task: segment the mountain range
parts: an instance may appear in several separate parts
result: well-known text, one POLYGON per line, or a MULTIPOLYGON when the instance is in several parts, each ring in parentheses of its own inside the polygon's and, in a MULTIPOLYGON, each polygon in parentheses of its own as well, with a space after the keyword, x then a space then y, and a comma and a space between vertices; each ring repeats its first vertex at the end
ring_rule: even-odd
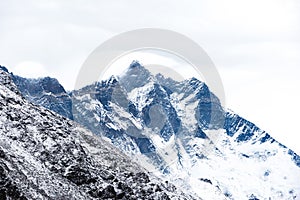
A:
POLYGON ((54 112, 32 103, 25 99, 21 94, 7 72, 0 70, 0 192, 0 199, 16 200, 21 199, 115 199, 196 199, 179 190, 172 184, 155 177, 108 142, 90 132, 78 124, 54 112))
MULTIPOLYGON (((57 80, 49 77, 36 79, 29 79, 20 77, 8 72, 6 68, 0 66, 1 75, 12 82, 1 88, 3 95, 3 105, 8 102, 7 96, 18 100, 10 104, 11 110, 2 110, 4 117, 8 113, 13 116, 27 106, 26 117, 34 115, 37 124, 28 123, 29 128, 23 121, 6 118, 9 122, 1 120, 1 132, 5 136, 4 141, 8 140, 16 145, 13 149, 2 148, 14 155, 18 154, 22 159, 10 157, 11 166, 27 168, 27 171, 22 173, 35 180, 53 176, 57 174, 63 175, 62 179, 73 182, 67 177, 69 167, 57 162, 63 160, 60 156, 70 154, 68 162, 75 160, 73 151, 67 149, 72 146, 70 142, 75 141, 74 148, 86 148, 94 155, 81 156, 82 162, 70 165, 81 166, 70 172, 76 180, 76 174, 83 174, 87 182, 91 181, 95 177, 99 177, 102 172, 93 170, 103 165, 102 160, 120 160, 112 168, 110 164, 107 170, 128 184, 139 181, 129 177, 132 182, 128 183, 126 178, 121 176, 126 172, 119 172, 120 168, 125 171, 135 172, 143 169, 140 173, 153 179, 160 188, 165 188, 159 193, 153 192, 149 198, 160 198, 165 195, 171 198, 179 198, 194 199, 291 199, 300 199, 300 157, 290 149, 277 141, 257 126, 224 107, 205 83, 193 78, 179 82, 159 74, 152 74, 138 62, 134 60, 124 75, 92 84, 78 90, 67 92, 57 80), (37 145, 24 143, 24 139, 38 141, 36 137, 47 138, 53 134, 58 138, 71 138, 61 143, 49 152, 43 149, 44 147, 35 151, 30 149, 37 145), (38 160, 38 164, 50 171, 34 174, 28 165, 32 165, 33 160, 38 160), (49 159, 40 154, 45 151, 52 156, 58 155, 53 164, 48 166, 44 162, 49 159), (8 133, 22 135, 15 140, 8 133), (51 116, 45 124, 43 115, 51 116), (18 123, 21 128, 15 130, 14 123, 18 123), (164 181, 176 189, 171 190, 166 185, 164 181), (97 144, 90 144, 93 140, 101 142, 97 144), (87 177, 81 170, 89 172, 87 177), (103 145, 107 150, 100 149, 103 145), (137 164, 131 164, 133 159, 137 164), (86 161, 90 156, 92 160, 86 161), (97 156, 93 154, 95 149, 97 156)), ((102 183, 83 183, 77 188, 79 195, 93 194, 91 184, 102 186, 94 190, 106 193, 102 183)), ((11 183, 14 188, 18 188, 21 196, 25 196, 24 182, 11 183)), ((43 189, 49 197, 54 197, 53 191, 57 190, 54 183, 51 187, 43 189)), ((119 196, 117 184, 110 184, 111 188, 119 196)), ((150 181, 138 188, 147 188, 146 184, 155 184, 150 181)), ((30 189, 36 195, 41 195, 38 190, 30 189)), ((9 167, 6 167, 3 174, 8 174, 9 167)), ((5 179, 11 180, 13 176, 22 175, 11 175, 5 179)), ((48 144, 53 148, 53 141, 48 144)), ((136 190, 135 196, 141 192, 136 190)), ((75 198, 81 199, 82 195, 75 198)))

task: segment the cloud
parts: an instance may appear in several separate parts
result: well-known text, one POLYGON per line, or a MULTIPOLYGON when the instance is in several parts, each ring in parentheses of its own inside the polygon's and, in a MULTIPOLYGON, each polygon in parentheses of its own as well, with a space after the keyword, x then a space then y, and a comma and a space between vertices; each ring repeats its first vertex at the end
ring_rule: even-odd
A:
POLYGON ((25 61, 18 63, 16 66, 11 69, 11 71, 15 74, 23 77, 32 78, 49 76, 50 74, 43 65, 37 62, 33 61, 25 61))

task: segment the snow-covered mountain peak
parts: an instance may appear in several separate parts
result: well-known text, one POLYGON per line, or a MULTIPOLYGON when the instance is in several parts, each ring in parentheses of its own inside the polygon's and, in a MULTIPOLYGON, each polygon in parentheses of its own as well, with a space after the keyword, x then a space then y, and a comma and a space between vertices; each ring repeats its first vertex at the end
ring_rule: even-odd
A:
POLYGON ((137 61, 133 61, 124 75, 121 76, 119 80, 120 82, 120 83, 127 92, 130 92, 132 89, 146 85, 149 81, 153 80, 153 75, 143 66, 138 62, 137 61))
POLYGON ((133 60, 130 65, 129 68, 130 69, 142 67, 142 66, 138 60, 133 60))

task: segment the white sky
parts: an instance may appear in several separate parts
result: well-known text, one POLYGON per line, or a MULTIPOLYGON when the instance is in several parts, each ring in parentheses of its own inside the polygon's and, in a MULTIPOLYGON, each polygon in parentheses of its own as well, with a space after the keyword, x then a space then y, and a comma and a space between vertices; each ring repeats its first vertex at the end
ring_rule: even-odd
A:
POLYGON ((300 132, 298 127, 300 108, 300 80, 299 76, 300 68, 300 2, 296 0, 211 0, 177 1, 173 0, 157 1, 141 1, 137 0, 125 1, 120 0, 112 1, 57 0, 53 1, 42 0, 14 1, 2 1, 0 3, 0 64, 6 66, 16 74, 28 77, 35 77, 49 75, 57 78, 68 89, 72 89, 77 73, 87 56, 100 44, 111 37, 122 32, 139 28, 151 27, 169 29, 184 34, 199 44, 208 54, 214 62, 220 73, 225 87, 228 107, 268 132, 278 140, 300 154, 300 132))
POLYGON ((200 75, 196 69, 190 64, 178 56, 172 53, 161 50, 146 49, 138 50, 126 53, 126 54, 121 56, 111 63, 104 71, 102 75, 100 75, 100 79, 108 79, 111 75, 122 76, 127 70, 131 63, 135 60, 139 61, 139 63, 149 70, 152 74, 156 74, 160 73, 166 77, 169 77, 178 81, 182 81, 194 77, 200 80, 206 80, 201 73, 200 75))

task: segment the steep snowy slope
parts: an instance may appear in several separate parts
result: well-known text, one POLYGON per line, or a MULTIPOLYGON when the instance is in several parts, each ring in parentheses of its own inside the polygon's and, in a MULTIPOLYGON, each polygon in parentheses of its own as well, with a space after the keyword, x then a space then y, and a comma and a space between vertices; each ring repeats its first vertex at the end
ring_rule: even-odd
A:
POLYGON ((193 199, 192 197, 181 192, 174 186, 167 182, 163 182, 151 175, 138 165, 134 163, 114 147, 107 142, 98 137, 69 120, 53 112, 39 106, 34 105, 23 98, 17 88, 13 83, 8 73, 0 69, 0 199, 114 199, 193 199))

